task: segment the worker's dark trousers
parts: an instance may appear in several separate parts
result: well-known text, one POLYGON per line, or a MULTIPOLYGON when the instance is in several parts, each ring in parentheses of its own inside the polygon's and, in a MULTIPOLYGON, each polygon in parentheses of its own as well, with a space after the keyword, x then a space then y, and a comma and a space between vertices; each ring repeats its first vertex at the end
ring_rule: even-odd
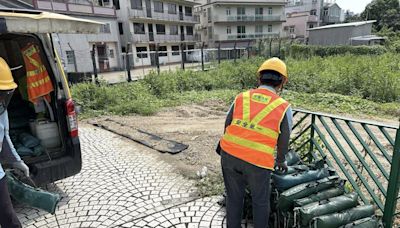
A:
POLYGON ((269 170, 258 167, 234 157, 222 151, 221 154, 221 161, 224 180, 227 195, 226 204, 227 228, 237 228, 241 227, 242 215, 246 185, 250 189, 252 198, 253 218, 254 228, 267 228, 268 224, 270 208, 270 183, 271 171, 269 170))
POLYGON ((8 189, 7 184, 6 178, 5 177, 0 180, 0 224, 1 228, 18 228, 22 227, 13 208, 8 189))

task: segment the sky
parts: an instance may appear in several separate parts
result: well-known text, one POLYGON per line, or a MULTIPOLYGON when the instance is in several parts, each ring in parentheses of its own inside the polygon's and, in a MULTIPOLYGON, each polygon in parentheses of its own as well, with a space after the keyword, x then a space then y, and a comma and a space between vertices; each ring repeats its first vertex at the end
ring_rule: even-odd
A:
POLYGON ((342 9, 347 10, 353 11, 355 13, 359 13, 363 12, 367 4, 371 2, 373 0, 336 0, 336 2, 342 9))

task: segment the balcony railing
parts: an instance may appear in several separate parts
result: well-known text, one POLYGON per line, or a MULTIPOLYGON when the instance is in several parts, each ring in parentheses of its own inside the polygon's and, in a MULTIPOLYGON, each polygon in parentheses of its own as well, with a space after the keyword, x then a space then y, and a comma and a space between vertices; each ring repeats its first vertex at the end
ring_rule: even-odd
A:
POLYGON ((282 15, 247 15, 227 16, 218 16, 218 15, 214 17, 214 21, 216 22, 220 21, 221 22, 238 22, 236 21, 245 22, 266 21, 275 22, 284 21, 284 16, 282 15))
POLYGON ((150 33, 144 34, 135 34, 131 33, 132 39, 134 43, 146 43, 150 42, 161 43, 190 42, 192 42, 199 41, 198 37, 193 35, 184 35, 183 37, 183 41, 182 38, 180 34, 176 35, 166 35, 150 33))
POLYGON ((240 40, 257 39, 270 38, 279 37, 280 33, 278 32, 272 32, 268 33, 262 33, 248 34, 244 34, 226 35, 216 35, 214 36, 214 40, 240 40))
POLYGON ((106 7, 98 6, 91 4, 83 4, 71 3, 55 2, 48 0, 33 0, 34 6, 35 8, 39 10, 50 11, 55 11, 64 13, 79 14, 97 15, 104 16, 116 16, 116 13, 114 8, 110 7, 106 7))
POLYGON ((189 16, 183 13, 177 12, 175 14, 171 13, 168 13, 168 11, 160 12, 156 12, 152 7, 149 11, 144 7, 141 9, 129 9, 129 15, 131 19, 142 18, 160 20, 165 21, 169 21, 180 22, 178 21, 184 22, 197 23, 199 22, 198 17, 194 16, 189 16))

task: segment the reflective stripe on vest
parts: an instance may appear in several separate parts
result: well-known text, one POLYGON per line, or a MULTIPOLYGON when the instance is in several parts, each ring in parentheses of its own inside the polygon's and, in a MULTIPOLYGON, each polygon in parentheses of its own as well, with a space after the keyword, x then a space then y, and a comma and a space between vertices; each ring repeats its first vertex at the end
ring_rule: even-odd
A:
POLYGON ((274 152, 274 148, 268 146, 261 143, 255 142, 232 135, 226 134, 223 137, 223 139, 239 145, 253 149, 267 154, 273 154, 274 152))
POLYGON ((235 101, 235 108, 231 125, 227 127, 226 132, 221 140, 221 146, 224 151, 238 158, 260 167, 273 170, 274 166, 274 152, 279 136, 279 127, 289 105, 286 101, 270 91, 263 89, 257 89, 242 93, 235 101))
POLYGON ((39 66, 39 69, 28 71, 27 72, 27 77, 35 76, 42 73, 46 72, 46 70, 45 66, 41 66, 40 68, 39 66))

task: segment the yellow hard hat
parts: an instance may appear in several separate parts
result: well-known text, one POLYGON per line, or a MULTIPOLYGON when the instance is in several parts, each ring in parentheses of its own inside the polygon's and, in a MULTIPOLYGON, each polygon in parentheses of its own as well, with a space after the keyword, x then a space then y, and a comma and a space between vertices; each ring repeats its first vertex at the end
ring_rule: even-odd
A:
POLYGON ((288 76, 286 64, 280 59, 276 57, 274 57, 267 60, 262 64, 258 70, 258 74, 259 74, 263 71, 270 70, 278 72, 281 75, 285 78, 284 82, 286 83, 288 80, 288 76))
POLYGON ((12 75, 11 70, 7 63, 4 59, 0 57, 0 90, 11 90, 17 88, 17 84, 15 83, 12 75))

